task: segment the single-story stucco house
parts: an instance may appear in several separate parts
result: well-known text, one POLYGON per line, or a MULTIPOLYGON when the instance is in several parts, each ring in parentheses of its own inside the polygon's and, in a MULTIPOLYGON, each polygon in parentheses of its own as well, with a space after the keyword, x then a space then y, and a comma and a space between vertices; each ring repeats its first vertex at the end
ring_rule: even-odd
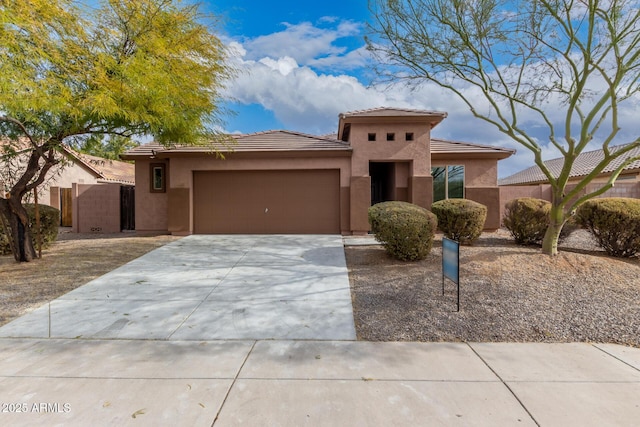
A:
POLYGON ((377 202, 393 200, 405 201, 429 208, 435 199, 461 197, 477 201, 488 206, 489 212, 486 228, 495 230, 500 224, 500 200, 497 182, 497 162, 512 155, 515 151, 503 148, 431 138, 431 130, 448 116, 444 112, 386 108, 378 108, 340 114, 337 135, 330 137, 315 136, 289 131, 272 131, 233 136, 236 142, 233 147, 220 149, 225 158, 214 155, 208 147, 166 147, 154 142, 129 150, 122 158, 136 161, 136 231, 141 232, 166 232, 179 235, 197 233, 317 233, 365 234, 369 231, 367 212, 369 207, 377 202))

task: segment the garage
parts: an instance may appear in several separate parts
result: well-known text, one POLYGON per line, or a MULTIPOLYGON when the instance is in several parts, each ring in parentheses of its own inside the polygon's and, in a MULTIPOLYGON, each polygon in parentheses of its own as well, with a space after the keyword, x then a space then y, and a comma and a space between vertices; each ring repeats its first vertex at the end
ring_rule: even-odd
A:
POLYGON ((202 234, 340 234, 340 170, 274 170, 232 171, 193 171, 194 233, 202 234))

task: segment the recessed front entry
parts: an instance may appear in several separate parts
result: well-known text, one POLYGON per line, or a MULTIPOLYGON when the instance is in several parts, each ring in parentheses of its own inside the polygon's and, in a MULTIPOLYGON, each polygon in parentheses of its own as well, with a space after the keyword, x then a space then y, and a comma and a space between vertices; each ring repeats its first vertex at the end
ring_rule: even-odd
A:
POLYGON ((340 233, 340 177, 339 170, 268 170, 266 171, 194 171, 193 180, 194 232, 200 234, 327 234, 340 233))

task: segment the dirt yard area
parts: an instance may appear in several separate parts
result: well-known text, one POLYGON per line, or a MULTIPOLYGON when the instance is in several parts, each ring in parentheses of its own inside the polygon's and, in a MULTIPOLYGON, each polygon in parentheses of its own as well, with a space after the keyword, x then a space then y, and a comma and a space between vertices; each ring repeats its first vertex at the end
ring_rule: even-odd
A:
POLYGON ((460 273, 461 311, 456 313, 456 286, 447 279, 444 297, 442 291, 441 237, 437 237, 432 253, 425 260, 413 263, 397 261, 391 258, 378 246, 347 247, 346 252, 350 275, 356 328, 359 339, 375 341, 564 342, 604 342, 625 344, 640 347, 640 259, 625 260, 608 257, 596 248, 587 231, 579 230, 566 241, 557 257, 542 256, 539 248, 518 246, 514 244, 507 232, 485 233, 474 246, 461 246, 460 273))
POLYGON ((59 234, 59 238, 50 248, 43 251, 43 257, 28 263, 16 263, 12 255, 0 257, 0 325, 7 323, 15 318, 92 280, 152 250, 179 238, 166 235, 147 237, 137 237, 133 234, 123 233, 104 235, 71 233, 65 230, 59 234))

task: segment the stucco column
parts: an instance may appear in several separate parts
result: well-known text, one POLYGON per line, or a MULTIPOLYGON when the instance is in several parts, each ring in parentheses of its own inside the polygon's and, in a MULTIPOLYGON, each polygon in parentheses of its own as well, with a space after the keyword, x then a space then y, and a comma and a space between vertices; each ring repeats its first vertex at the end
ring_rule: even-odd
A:
POLYGON ((371 203, 371 179, 368 175, 361 177, 355 177, 351 178, 351 184, 350 189, 351 193, 350 202, 350 231, 354 234, 367 234, 370 228, 368 221, 368 209, 371 203))
POLYGON ((433 199, 433 178, 430 176, 413 176, 409 178, 409 202, 430 210, 433 199))
POLYGON ((495 230, 500 228, 501 222, 500 206, 501 204, 499 187, 465 187, 465 198, 482 204, 487 207, 487 216, 484 228, 486 230, 495 230))
POLYGON ((185 235, 191 233, 190 226, 190 219, 191 215, 190 204, 190 188, 170 188, 168 191, 168 231, 177 235, 185 235))
POLYGON ((79 193, 79 187, 77 183, 72 183, 72 230, 75 234, 79 232, 79 222, 80 218, 79 211, 79 199, 78 201, 79 193))

